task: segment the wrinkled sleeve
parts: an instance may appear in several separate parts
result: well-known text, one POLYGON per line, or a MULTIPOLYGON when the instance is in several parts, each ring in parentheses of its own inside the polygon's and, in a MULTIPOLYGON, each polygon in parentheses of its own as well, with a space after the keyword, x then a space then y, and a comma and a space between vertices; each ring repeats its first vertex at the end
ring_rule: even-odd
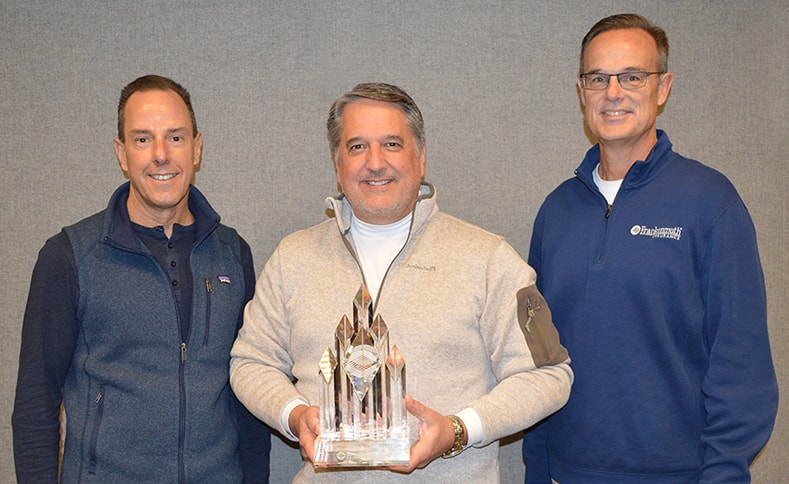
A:
POLYGON ((705 450, 700 482, 749 482, 750 478, 748 467, 769 439, 777 412, 778 396, 777 384, 769 343, 764 278, 760 262, 753 223, 742 201, 738 199, 724 213, 714 225, 703 269, 702 292, 706 308, 705 335, 710 354, 708 371, 702 383, 702 388, 707 418, 701 441, 705 450))
POLYGON ((489 393, 470 405, 479 413, 485 432, 485 439, 481 445, 530 427, 562 407, 568 400, 573 379, 569 356, 559 340, 558 333, 552 322, 548 305, 535 286, 536 272, 524 262, 511 246, 502 240, 489 262, 487 301, 480 322, 480 330, 491 360, 491 367, 499 383, 489 393), (502 418, 503 414, 513 418, 502 418))
POLYGON ((282 411, 289 402, 302 397, 297 391, 291 380, 293 360, 289 350, 290 331, 287 323, 282 293, 282 281, 279 262, 279 249, 277 249, 266 264, 255 286, 255 294, 244 310, 244 322, 231 352, 230 380, 234 391, 243 404, 257 417, 284 435, 290 430, 282 428, 281 417, 282 411))
POLYGON ((40 251, 33 271, 23 323, 16 391, 12 418, 14 457, 18 483, 57 482, 60 441, 60 410, 63 399, 62 390, 76 343, 77 329, 78 285, 73 253, 67 237, 63 232, 48 240, 40 251))

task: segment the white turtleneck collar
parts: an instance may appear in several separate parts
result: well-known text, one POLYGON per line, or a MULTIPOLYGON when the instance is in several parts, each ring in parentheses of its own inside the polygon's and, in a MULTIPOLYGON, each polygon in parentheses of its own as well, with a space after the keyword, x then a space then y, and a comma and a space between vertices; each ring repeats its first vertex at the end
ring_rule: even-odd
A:
POLYGON ((370 224, 360 220, 353 214, 350 230, 364 276, 365 283, 372 298, 376 300, 383 279, 392 261, 403 247, 408 237, 413 213, 409 213, 405 218, 391 224, 383 225, 370 224))

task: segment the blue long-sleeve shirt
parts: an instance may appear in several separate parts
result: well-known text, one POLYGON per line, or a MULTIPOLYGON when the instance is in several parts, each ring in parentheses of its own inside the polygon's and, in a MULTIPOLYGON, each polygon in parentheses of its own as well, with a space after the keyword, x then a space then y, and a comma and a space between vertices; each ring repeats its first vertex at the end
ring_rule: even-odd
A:
POLYGON ((749 482, 749 465, 768 439, 776 416, 778 393, 768 338, 765 288, 753 224, 745 205, 730 182, 719 172, 674 153, 667 135, 658 130, 658 141, 646 161, 637 161, 627 173, 611 208, 591 179, 600 157, 598 145, 591 149, 575 174, 547 197, 536 218, 528 262, 538 271, 538 286, 552 307, 555 325, 572 358, 576 377, 568 405, 525 435, 524 446, 528 482, 609 483, 749 482))

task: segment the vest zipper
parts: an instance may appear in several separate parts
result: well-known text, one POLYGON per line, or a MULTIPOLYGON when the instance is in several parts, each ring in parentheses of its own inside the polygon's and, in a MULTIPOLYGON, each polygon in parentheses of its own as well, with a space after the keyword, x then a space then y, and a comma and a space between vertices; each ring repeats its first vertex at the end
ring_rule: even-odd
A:
POLYGON ((206 296, 207 300, 206 305, 205 328, 204 333, 203 346, 207 346, 209 341, 210 332, 211 310, 211 300, 212 286, 209 278, 205 279, 206 292, 206 296))
POLYGON ((179 417, 178 450, 178 482, 181 483, 185 482, 185 473, 184 450, 185 441, 186 421, 185 415, 186 411, 185 367, 187 360, 187 345, 185 341, 182 341, 180 346, 181 350, 181 361, 179 365, 179 417))
POLYGON ((100 429, 103 416, 104 398, 105 387, 101 386, 99 392, 94 401, 96 405, 96 414, 90 440, 89 453, 89 463, 88 474, 92 475, 96 475, 97 459, 97 444, 98 434, 100 429))

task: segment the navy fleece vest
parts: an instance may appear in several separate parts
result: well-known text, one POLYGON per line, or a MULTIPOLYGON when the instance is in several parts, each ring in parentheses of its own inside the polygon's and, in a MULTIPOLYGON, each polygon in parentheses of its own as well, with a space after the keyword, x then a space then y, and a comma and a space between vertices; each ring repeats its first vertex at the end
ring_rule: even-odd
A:
POLYGON ((197 239, 191 255, 194 293, 191 334, 180 336, 176 305, 166 272, 142 244, 125 248, 105 235, 113 224, 105 211, 64 229, 74 250, 80 291, 78 317, 80 322, 79 337, 64 390, 67 430, 62 476, 63 482, 94 480, 98 482, 241 482, 241 473, 237 456, 238 438, 235 419, 231 412, 228 372, 229 352, 235 337, 239 308, 243 307, 245 289, 238 234, 222 224, 197 239))

